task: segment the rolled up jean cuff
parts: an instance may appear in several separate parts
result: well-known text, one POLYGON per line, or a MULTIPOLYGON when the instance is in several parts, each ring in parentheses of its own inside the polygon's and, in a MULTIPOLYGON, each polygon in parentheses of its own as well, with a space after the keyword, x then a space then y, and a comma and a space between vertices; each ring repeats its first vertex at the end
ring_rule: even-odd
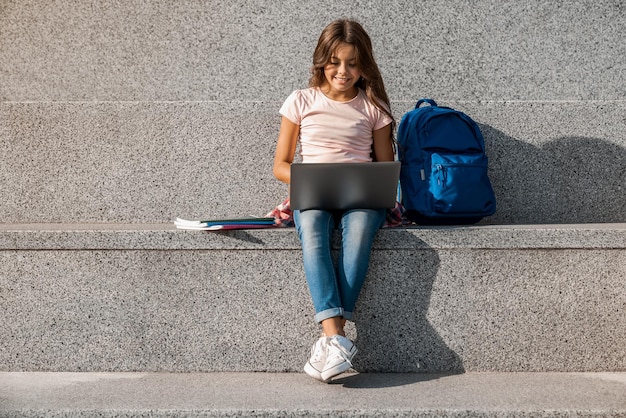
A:
POLYGON ((352 321, 353 319, 353 312, 349 312, 344 310, 343 314, 343 318, 346 320, 348 320, 352 321))
POLYGON ((335 317, 341 317, 345 318, 345 313, 343 308, 330 308, 317 313, 316 314, 314 318, 317 323, 321 323, 323 320, 335 317))

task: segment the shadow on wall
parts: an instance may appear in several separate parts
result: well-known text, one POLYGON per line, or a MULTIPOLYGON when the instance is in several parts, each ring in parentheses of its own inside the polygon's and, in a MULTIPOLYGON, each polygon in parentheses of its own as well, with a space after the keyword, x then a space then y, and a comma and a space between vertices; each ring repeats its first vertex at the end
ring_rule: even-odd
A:
POLYGON ((409 233, 397 231, 397 239, 414 244, 415 250, 407 250, 374 252, 367 280, 358 302, 355 325, 357 332, 356 344, 360 351, 354 361, 354 368, 361 372, 382 372, 463 373, 464 369, 461 359, 444 341, 427 319, 433 287, 440 264, 437 252, 427 247, 425 243, 409 233), (384 260, 374 258, 383 255, 384 260))
POLYGON ((480 124, 490 161, 490 176, 496 195, 498 207, 496 214, 482 221, 489 224, 604 223, 626 222, 626 148, 602 139, 581 137, 566 137, 547 142, 538 147, 515 139, 490 126, 480 124))

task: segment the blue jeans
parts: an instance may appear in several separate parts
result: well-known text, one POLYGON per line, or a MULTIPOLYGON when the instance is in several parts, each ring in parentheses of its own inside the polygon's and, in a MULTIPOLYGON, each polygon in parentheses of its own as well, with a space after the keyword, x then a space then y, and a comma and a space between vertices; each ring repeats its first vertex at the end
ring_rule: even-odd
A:
POLYGON ((305 274, 316 313, 314 320, 318 323, 326 319, 339 316, 352 321, 354 308, 365 279, 368 268, 372 244, 377 232, 382 226, 385 220, 386 210, 357 209, 342 212, 319 210, 294 211, 294 219, 302 247, 305 274), (334 265, 331 250, 331 243, 335 226, 340 232, 342 240, 336 268, 334 265))

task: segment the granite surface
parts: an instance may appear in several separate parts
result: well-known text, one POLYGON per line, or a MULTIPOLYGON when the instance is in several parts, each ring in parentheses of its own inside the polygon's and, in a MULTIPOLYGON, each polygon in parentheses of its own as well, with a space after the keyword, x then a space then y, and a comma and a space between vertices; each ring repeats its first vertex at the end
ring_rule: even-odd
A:
POLYGON ((55 0, 46 2, 3 2, 0 8, 0 148, 2 152, 0 203, 0 222, 168 222, 177 216, 190 217, 263 215, 286 197, 287 189, 271 176, 273 151, 279 127, 278 109, 291 90, 306 86, 312 51, 322 28, 336 17, 354 17, 361 21, 372 36, 375 52, 398 120, 421 97, 432 96, 441 104, 461 108, 481 124, 491 162, 490 174, 498 197, 498 213, 484 222, 489 224, 626 222, 626 120, 626 59, 626 7, 618 0, 557 2, 425 1, 392 0, 383 3, 351 1, 332 2, 264 1, 82 1, 55 0))
MULTIPOLYGON (((216 250, 0 250, 0 309, 5 313, 0 325, 0 371, 300 371, 318 332, 304 277, 300 251, 274 248, 235 250, 225 248, 216 250)), ((626 295, 624 288, 626 253, 623 249, 486 249, 461 247, 448 249, 412 249, 374 250, 368 278, 356 309, 357 320, 348 331, 361 351, 353 366, 362 372, 523 371, 626 371, 626 295)))
MULTIPOLYGON (((218 231, 195 231, 177 230, 173 224, 0 224, 0 250, 245 250, 300 250, 301 246, 294 228, 275 228, 264 230, 218 231)), ((430 227, 411 226, 382 229, 374 241, 374 250, 453 249, 604 249, 626 249, 626 224, 608 224, 503 225, 452 226, 430 227)), ((339 244, 339 237, 335 235, 335 249, 339 244)))
POLYGON ((525 416, 540 417, 594 417, 598 418, 621 417, 626 413, 625 387, 626 377, 624 373, 470 373, 459 375, 425 374, 346 374, 327 385, 322 385, 302 373, 198 373, 182 374, 158 373, 0 373, 0 386, 4 401, 0 406, 0 415, 38 418, 44 416, 155 417, 183 416, 188 417, 229 416, 280 417, 427 417, 458 418, 465 417, 500 418, 525 416))
POLYGON ((416 228, 382 231, 377 238, 369 278, 358 308, 359 320, 348 329, 362 351, 354 365, 358 371, 450 372, 475 371, 626 371, 625 267, 626 177, 626 7, 618 0, 556 2, 391 0, 387 2, 155 1, 1 1, 0 6, 0 310, 0 371, 300 371, 317 332, 303 276, 298 242, 292 229, 208 234, 173 230, 174 217, 194 218, 264 215, 287 195, 287 189, 271 176, 273 150, 279 126, 278 109, 291 90, 306 86, 311 53, 321 28, 337 16, 357 17, 372 35, 376 55, 398 120, 423 95, 466 112, 480 124, 486 143, 499 211, 478 226, 461 228, 416 228))
POLYGON ((432 1, 390 0, 385 2, 268 0, 154 1, 81 1, 56 0, 43 2, 4 2, 0 8, 0 101, 110 101, 283 100, 294 88, 306 86, 312 53, 322 28, 335 18, 348 17, 359 19, 373 38, 375 54, 392 100, 413 100, 420 96, 430 96, 447 100, 600 100, 626 99, 626 86, 626 9, 620 0, 548 2, 542 0, 518 1, 432 1))
MULTIPOLYGON (((264 215, 288 195, 287 187, 275 180, 271 172, 275 143, 279 127, 278 102, 74 103, 4 103, 0 104, 0 147, 3 151, 3 163, 0 170, 3 185, 0 203, 1 221, 21 223, 40 222, 102 222, 140 223, 169 222, 178 216, 191 219, 212 217, 264 215)), ((499 205, 496 214, 483 222, 493 224, 590 223, 626 222, 626 170, 620 169, 626 166, 626 101, 611 102, 461 102, 441 103, 462 109, 481 125, 490 159, 490 175, 499 205)), ((412 103, 394 103, 396 109, 410 110, 412 103)))

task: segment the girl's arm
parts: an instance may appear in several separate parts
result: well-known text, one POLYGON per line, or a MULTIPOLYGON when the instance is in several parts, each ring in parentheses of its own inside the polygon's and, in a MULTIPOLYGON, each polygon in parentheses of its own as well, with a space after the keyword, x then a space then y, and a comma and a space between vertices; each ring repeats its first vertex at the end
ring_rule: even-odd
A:
POLYGON ((288 184, 290 183, 290 166, 293 161, 300 129, 299 125, 295 124, 285 117, 283 115, 274 159, 273 173, 277 179, 288 184))
POLYGON ((379 162, 388 161, 394 161, 394 153, 391 134, 391 123, 383 128, 373 131, 373 146, 375 158, 375 161, 379 162))

